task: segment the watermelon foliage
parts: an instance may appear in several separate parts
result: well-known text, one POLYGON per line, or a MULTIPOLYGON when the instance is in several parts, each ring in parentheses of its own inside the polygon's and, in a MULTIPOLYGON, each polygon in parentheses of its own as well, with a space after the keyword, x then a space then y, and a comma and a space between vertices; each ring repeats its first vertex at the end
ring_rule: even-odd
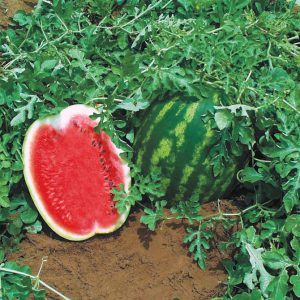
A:
MULTIPOLYGON (((226 212, 220 202, 218 214, 207 218, 199 213, 200 205, 197 195, 171 208, 172 216, 166 216, 164 210, 166 202, 159 188, 161 177, 157 171, 144 177, 134 165, 133 170, 134 183, 125 198, 123 188, 114 192, 120 211, 129 203, 134 204, 146 196, 150 198, 152 205, 146 209, 141 221, 154 230, 159 222, 173 218, 188 219, 190 226, 184 239, 200 267, 205 268, 205 257, 212 238, 212 228, 220 224, 229 230, 236 223, 239 228, 222 247, 235 247, 235 255, 223 264, 229 274, 225 299, 294 299, 299 296, 299 190, 300 186, 299 143, 300 138, 299 35, 300 22, 298 1, 281 0, 277 1, 232 0, 220 1, 139 1, 53 0, 40 2, 31 16, 19 11, 13 18, 14 26, 0 32, 1 57, 0 78, 0 206, 1 238, 0 258, 5 261, 5 253, 14 249, 26 231, 36 232, 41 230, 41 224, 24 185, 22 170, 21 146, 26 130, 34 119, 57 113, 67 106, 80 103, 95 106, 101 102, 106 111, 97 111, 102 117, 101 125, 120 147, 129 152, 134 139, 133 126, 139 128, 141 120, 136 117, 138 111, 146 109, 154 101, 171 98, 178 93, 195 98, 208 86, 225 91, 231 102, 216 107, 212 115, 219 130, 222 142, 213 147, 215 172, 222 170, 228 147, 239 141, 250 149, 251 153, 248 165, 238 175, 245 196, 238 199, 239 212, 226 212)), ((2 286, 9 286, 9 293, 18 292, 19 287, 10 283, 7 273, 1 272, 2 286)), ((31 289, 28 282, 22 282, 23 288, 31 289)))

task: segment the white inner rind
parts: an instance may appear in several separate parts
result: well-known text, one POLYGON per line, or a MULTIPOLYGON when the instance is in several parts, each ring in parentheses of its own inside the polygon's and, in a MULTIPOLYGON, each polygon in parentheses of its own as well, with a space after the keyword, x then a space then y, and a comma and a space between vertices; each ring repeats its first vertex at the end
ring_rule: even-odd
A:
MULTIPOLYGON (((23 156, 24 174, 25 180, 33 200, 38 210, 42 217, 52 230, 64 238, 75 241, 84 240, 96 234, 110 233, 120 228, 127 218, 130 210, 130 206, 127 207, 125 212, 121 214, 117 223, 109 227, 102 227, 96 224, 94 229, 88 234, 84 235, 80 235, 64 229, 60 226, 56 225, 56 221, 48 214, 43 202, 42 197, 37 190, 35 185, 30 167, 31 165, 31 147, 39 128, 45 124, 49 124, 57 129, 62 129, 66 127, 71 119, 76 115, 85 115, 90 116, 94 113, 98 113, 95 109, 82 104, 77 104, 66 108, 60 112, 60 114, 36 121, 29 127, 23 143, 23 156)), ((125 177, 124 188, 127 194, 128 193, 131 181, 130 174, 130 170, 127 164, 122 160, 122 165, 124 169, 125 177)), ((123 152, 114 145, 113 145, 118 155, 123 152)), ((99 122, 98 118, 95 122, 99 122)))

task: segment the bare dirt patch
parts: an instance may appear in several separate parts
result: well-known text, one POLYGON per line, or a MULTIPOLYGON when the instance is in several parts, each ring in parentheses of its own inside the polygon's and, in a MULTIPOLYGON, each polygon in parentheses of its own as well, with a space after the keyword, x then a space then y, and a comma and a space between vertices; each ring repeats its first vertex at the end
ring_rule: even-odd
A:
MULTIPOLYGON (((42 258, 46 256, 48 257, 40 278, 70 298, 76 300, 96 300, 100 299, 113 300, 117 299, 146 300, 150 299, 171 300, 178 298, 182 300, 206 300, 224 294, 226 275, 221 261, 229 255, 220 251, 216 248, 218 241, 226 238, 230 233, 223 230, 222 226, 216 229, 216 240, 211 243, 212 247, 207 254, 207 271, 202 271, 188 254, 187 246, 183 245, 182 241, 185 231, 186 224, 179 221, 161 224, 156 232, 151 232, 138 221, 142 212, 133 212, 124 226, 118 231, 110 235, 98 236, 84 242, 72 242, 63 240, 50 232, 37 235, 28 235, 21 245, 19 251, 8 258, 31 267, 34 274, 38 272, 42 258)), ((210 214, 216 212, 216 203, 203 205, 205 214, 210 214)), ((53 295, 50 299, 59 299, 53 295)))
POLYGON ((37 0, 0 0, 0 23, 3 27, 7 26, 9 22, 9 18, 13 16, 14 15, 16 11, 21 10, 28 12, 32 11, 37 2, 37 0))

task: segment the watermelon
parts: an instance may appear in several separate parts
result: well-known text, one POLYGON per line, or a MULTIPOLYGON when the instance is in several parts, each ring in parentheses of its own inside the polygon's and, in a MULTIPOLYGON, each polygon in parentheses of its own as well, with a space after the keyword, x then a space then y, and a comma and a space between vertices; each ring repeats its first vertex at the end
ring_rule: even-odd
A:
POLYGON ((23 148, 24 177, 34 203, 45 222, 61 237, 71 240, 84 240, 98 233, 109 233, 119 228, 125 221, 129 212, 129 207, 120 215, 116 209, 111 190, 114 187, 118 188, 123 183, 127 193, 130 183, 129 167, 120 157, 121 151, 113 143, 108 135, 102 130, 97 134, 94 129, 100 120, 93 120, 89 117, 96 111, 90 107, 78 104, 63 109, 59 114, 35 121, 28 130, 24 139, 23 148))
POLYGON ((239 151, 238 155, 229 155, 229 159, 225 163, 221 170, 219 175, 215 177, 213 171, 213 163, 210 151, 214 145, 220 142, 220 133, 217 129, 214 122, 204 122, 203 118, 209 111, 213 111, 215 105, 226 102, 226 97, 218 91, 208 92, 206 96, 196 97, 191 97, 177 96, 165 101, 157 101, 153 103, 143 117, 141 125, 137 132, 134 144, 135 154, 135 163, 140 167, 143 174, 147 174, 156 168, 160 168, 162 177, 161 179, 162 187, 169 205, 173 205, 179 201, 188 200, 194 194, 198 195, 201 202, 213 201, 225 195, 229 192, 235 181, 236 175, 241 166, 244 162, 245 150, 239 151))

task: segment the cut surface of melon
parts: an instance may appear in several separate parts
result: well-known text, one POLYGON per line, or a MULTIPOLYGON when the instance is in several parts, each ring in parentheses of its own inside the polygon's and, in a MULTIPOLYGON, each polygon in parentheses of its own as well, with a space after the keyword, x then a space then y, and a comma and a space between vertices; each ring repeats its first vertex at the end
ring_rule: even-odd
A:
POLYGON ((24 141, 23 148, 24 173, 25 179, 36 207, 47 224, 59 235, 70 240, 84 240, 98 233, 109 233, 119 228, 125 221, 129 212, 129 207, 121 216, 117 210, 110 190, 114 187, 118 188, 122 183, 127 193, 130 183, 129 169, 127 165, 120 157, 121 152, 112 142, 109 136, 103 131, 96 133, 94 129, 98 122, 89 118, 96 110, 84 105, 74 105, 65 109, 58 115, 35 121, 29 128, 24 141))

